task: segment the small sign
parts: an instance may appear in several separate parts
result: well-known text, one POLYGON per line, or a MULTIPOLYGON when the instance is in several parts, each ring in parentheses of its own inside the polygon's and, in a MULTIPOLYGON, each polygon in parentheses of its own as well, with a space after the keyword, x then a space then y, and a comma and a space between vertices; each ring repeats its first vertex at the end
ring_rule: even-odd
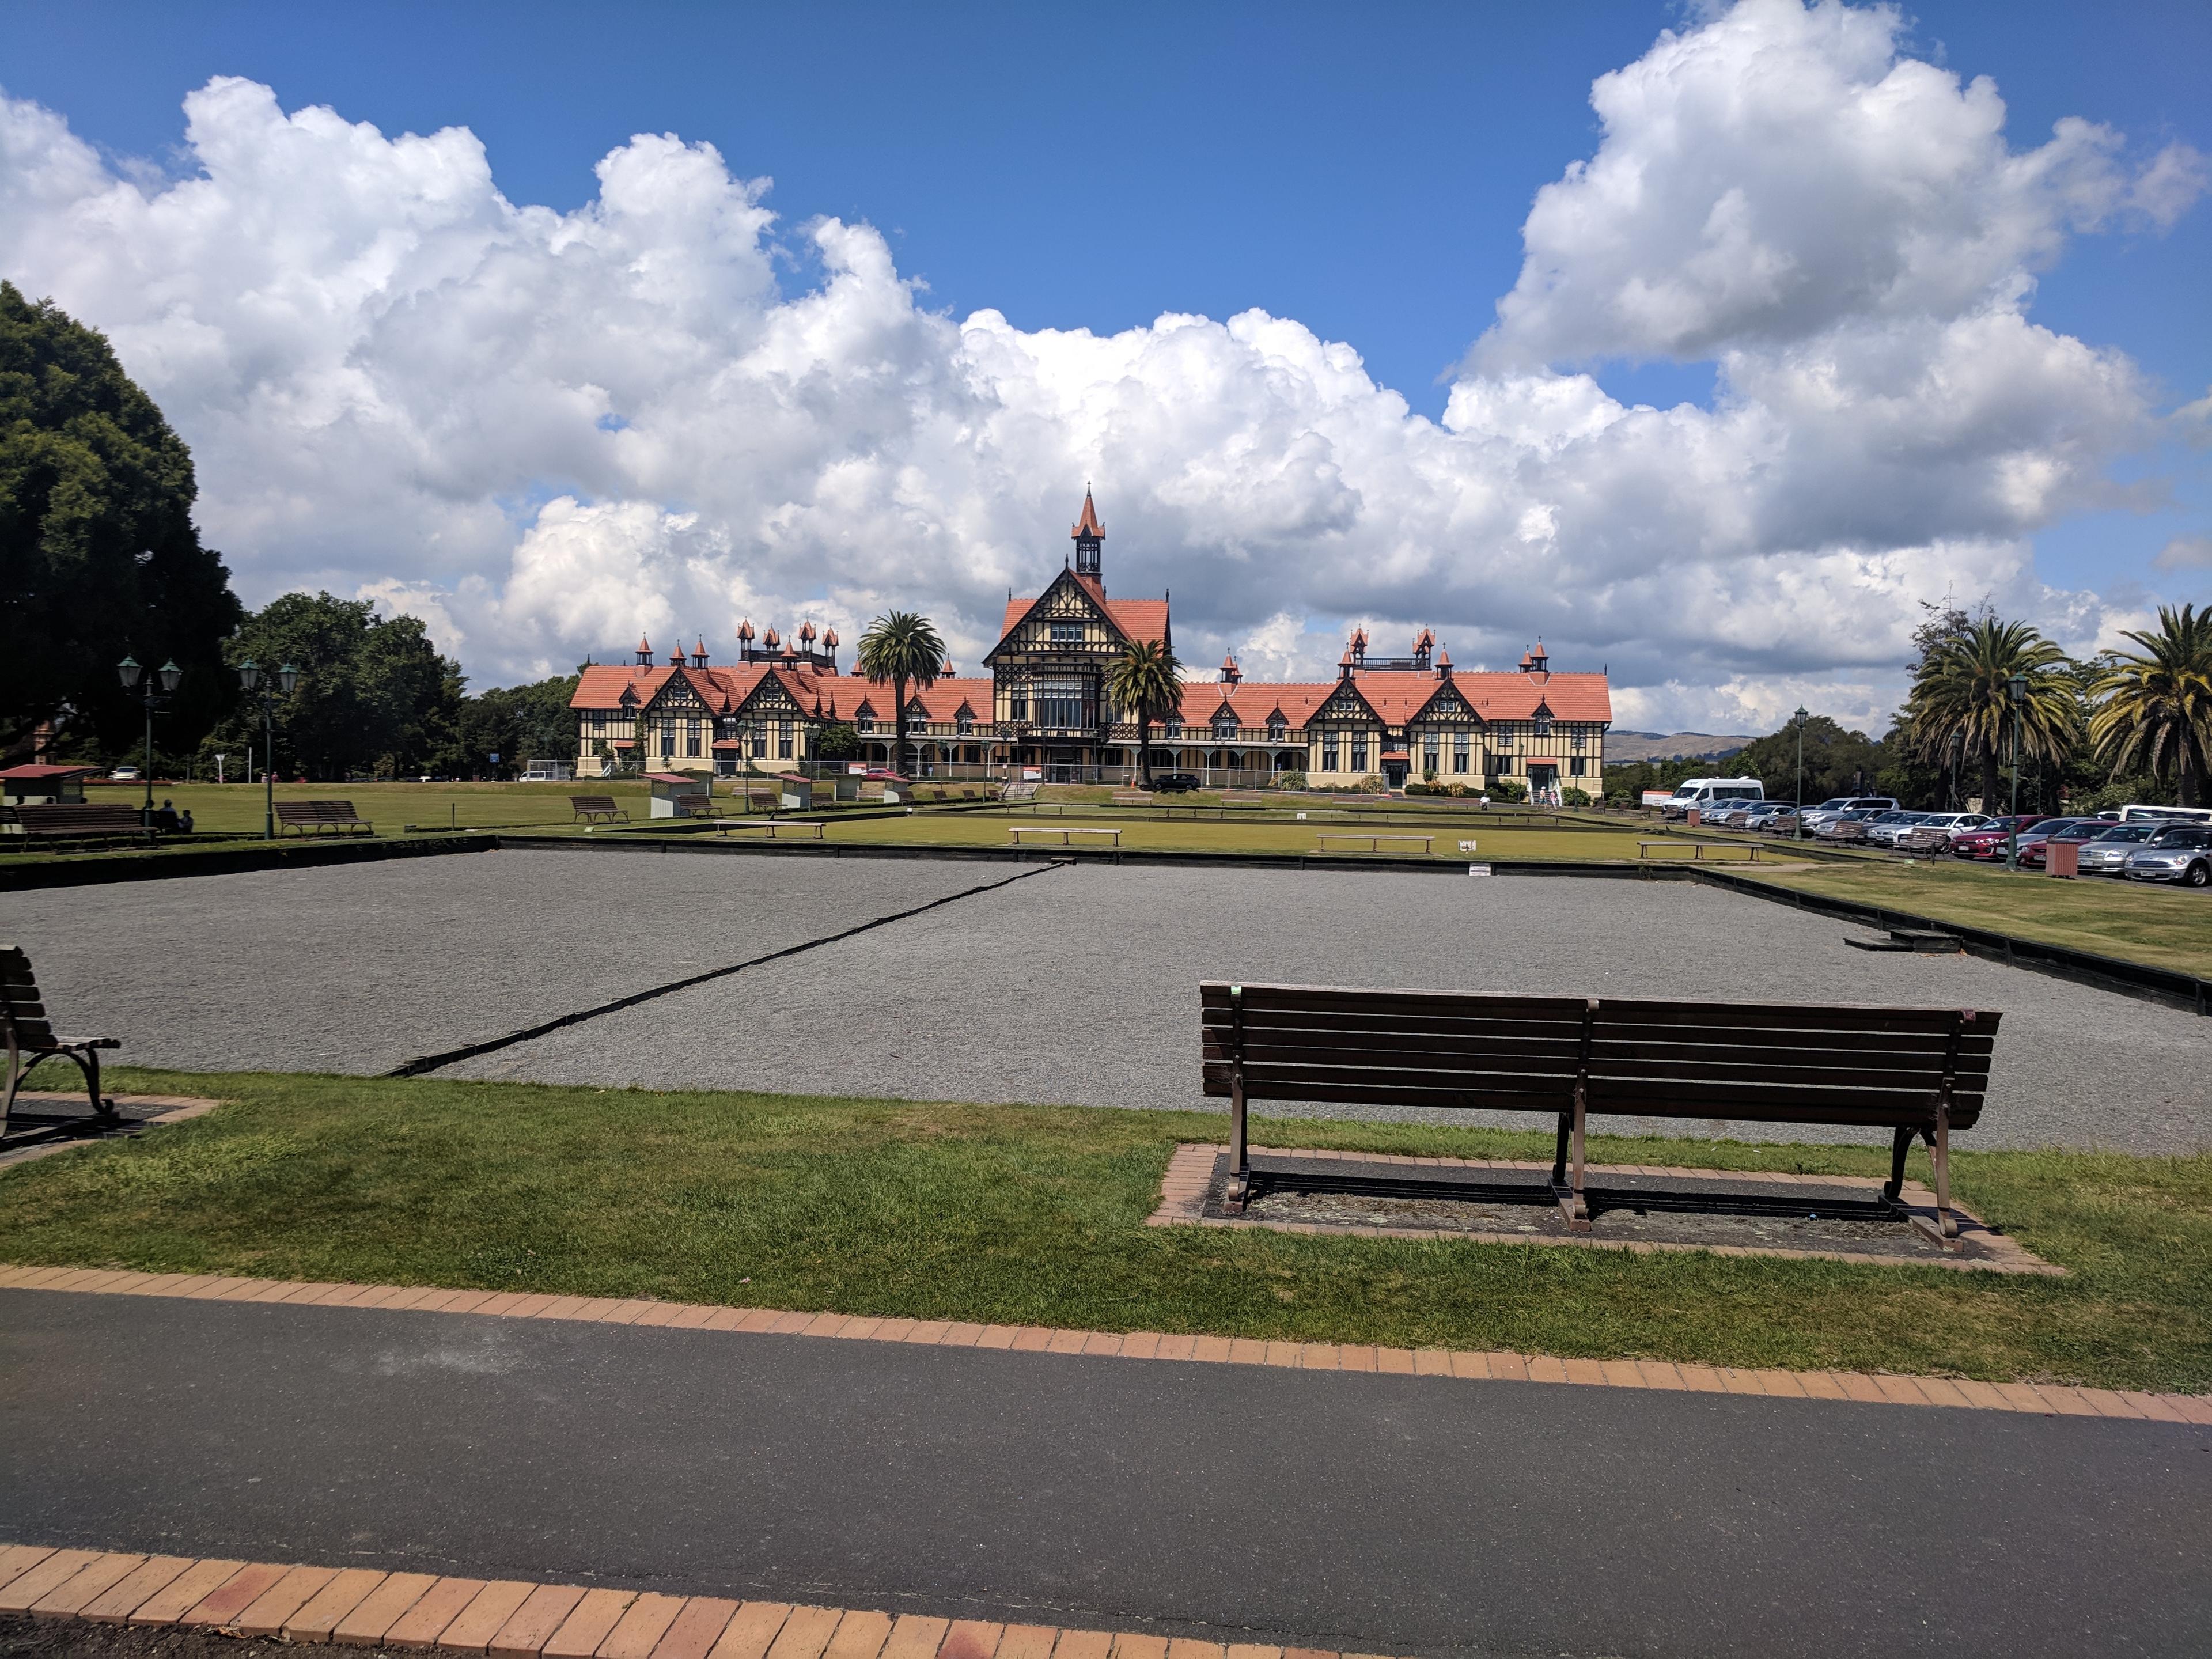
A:
POLYGON ((1479 850, 1476 840, 1468 839, 1458 842, 1458 850, 1463 854, 1471 854, 1479 850))
POLYGON ((1308 815, 1304 811, 1297 811, 1296 817, 1297 821, 1306 821, 1308 815))
POLYGON ((1486 863, 1471 863, 1468 866, 1468 874, 1472 877, 1487 877, 1492 874, 1492 866, 1486 863))
POLYGON ((493 752, 489 755, 489 761, 492 763, 496 764, 500 763, 501 757, 497 752, 493 752))

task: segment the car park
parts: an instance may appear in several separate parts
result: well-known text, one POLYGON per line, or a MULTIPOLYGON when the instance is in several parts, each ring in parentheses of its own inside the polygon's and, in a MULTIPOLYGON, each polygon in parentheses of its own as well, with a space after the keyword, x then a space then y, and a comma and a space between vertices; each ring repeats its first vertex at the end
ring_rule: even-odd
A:
POLYGON ((2129 856, 2124 872, 2130 880, 2174 882, 2200 889, 2212 884, 2212 827, 2168 824, 2129 856))
POLYGON ((2081 847, 2077 867, 2081 874, 2123 875, 2129 857, 2148 842, 2166 826, 2150 821, 2129 823, 2106 823, 2081 847))

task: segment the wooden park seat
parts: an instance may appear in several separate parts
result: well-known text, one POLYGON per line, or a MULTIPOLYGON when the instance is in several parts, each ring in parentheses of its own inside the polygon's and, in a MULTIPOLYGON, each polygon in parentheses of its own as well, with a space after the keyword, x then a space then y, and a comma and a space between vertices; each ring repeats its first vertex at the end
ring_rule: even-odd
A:
POLYGON ((349 799, 321 799, 318 800, 279 800, 275 803, 275 813, 279 830, 294 830, 304 834, 311 830, 318 834, 326 830, 341 834, 373 834, 373 824, 358 815, 349 799))
POLYGON ((1657 841, 1638 841, 1639 860, 1662 861, 1662 855, 1686 849, 1690 855, 1688 861, 1705 861, 1708 851, 1711 852, 1715 861, 1758 861, 1760 848, 1756 842, 1717 842, 1672 839, 1657 841))
POLYGON ((1023 844, 1024 837, 1038 837, 1049 841, 1056 838, 1061 845, 1073 846, 1077 836, 1106 837, 1116 849, 1120 846, 1122 831, 1119 827, 1073 825, 1065 826, 1009 826, 1011 842, 1016 846, 1023 844))
POLYGON ((766 840, 792 837, 818 840, 826 840, 825 823, 817 819, 741 818, 718 818, 712 821, 713 827, 725 837, 733 832, 757 830, 766 840))
POLYGON ((612 795, 570 795, 569 799, 574 821, 629 821, 629 814, 619 807, 612 795))
POLYGON ((118 803, 25 803, 13 809, 23 837, 27 841, 149 840, 154 833, 144 823, 141 807, 118 803))
POLYGON ((6 1130, 24 1079, 43 1060, 58 1057, 68 1060, 81 1070, 94 1114, 106 1121, 116 1116, 113 1103, 100 1094, 99 1051, 121 1046, 116 1038, 57 1039, 45 1008, 27 953, 15 945, 0 945, 0 1035, 4 1035, 7 1069, 4 1097, 0 1097, 0 1134, 6 1130))
POLYGON ((1328 851, 1330 842, 1366 842, 1365 851, 1380 853, 1389 850, 1382 843, 1402 844, 1409 848, 1417 844, 1423 854, 1432 854, 1434 836, 1425 835, 1376 833, 1355 831, 1328 831, 1321 834, 1317 841, 1321 851, 1328 851))
POLYGON ((1252 1188, 1244 1120, 1249 1101, 1279 1100, 1529 1111, 1557 1115, 1559 1128, 1550 1188, 1573 1231, 1589 1231, 1584 1180, 1585 1121, 1589 1114, 1880 1127, 1893 1131, 1893 1165, 1883 1198, 1896 1205, 1912 1139, 1922 1136, 1932 1149, 1937 1211, 1934 1234, 1947 1245, 1958 1236, 1948 1200, 1950 1133, 1973 1127, 1981 1113, 2000 1014, 1990 1011, 1523 996, 1206 982, 1201 985, 1204 1092, 1231 1100, 1230 1200, 1239 1206, 1252 1188))

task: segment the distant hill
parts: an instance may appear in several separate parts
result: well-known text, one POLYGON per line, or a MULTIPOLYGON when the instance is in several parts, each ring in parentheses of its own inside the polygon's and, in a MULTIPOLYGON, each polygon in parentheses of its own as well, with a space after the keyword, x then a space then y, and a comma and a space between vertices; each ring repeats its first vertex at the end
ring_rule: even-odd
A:
POLYGON ((1612 764, 1688 758, 1724 757, 1746 747, 1756 738, 1745 735, 1723 735, 1696 732, 1661 733, 1614 729, 1605 734, 1606 760, 1612 764))

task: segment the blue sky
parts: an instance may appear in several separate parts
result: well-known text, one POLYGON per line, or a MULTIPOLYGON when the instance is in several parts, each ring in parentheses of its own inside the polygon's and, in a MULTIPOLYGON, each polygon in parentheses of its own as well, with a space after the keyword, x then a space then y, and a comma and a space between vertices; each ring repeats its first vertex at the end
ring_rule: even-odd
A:
MULTIPOLYGON (((881 230, 901 275, 927 283, 922 304, 960 318, 994 307, 1018 329, 1128 330, 1170 311, 1225 319, 1255 306, 1357 349, 1373 376, 1431 419, 1444 412, 1448 379, 1522 268, 1522 222, 1537 191, 1599 146, 1591 81, 1640 58, 1662 28, 1694 27, 1703 14, 1669 5, 739 6, 14 5, 0 51, 0 89, 46 106, 116 161, 144 157, 189 173, 180 100, 217 74, 265 82, 288 112, 319 103, 392 136, 464 125, 481 141, 506 198, 573 212, 596 197, 595 163, 636 132, 712 143, 739 178, 771 176, 782 288, 805 293, 823 274, 798 227, 823 214, 881 230)), ((2120 7, 2008 2, 1912 7, 1904 50, 1966 76, 1992 76, 2009 109, 2005 137, 2015 152, 2041 144, 2062 116, 2111 124, 2138 157, 2176 139, 2212 152, 2212 6, 2136 0, 2120 7)), ((2201 204, 2162 232, 2125 226, 2074 240, 2039 279, 2033 322, 2129 355, 2154 379, 2153 402, 2166 410, 2212 389, 2212 214, 2201 204)), ((2154 510, 2071 513, 2034 532, 2045 582, 2197 598, 2205 570, 2152 571, 2149 558, 2174 538, 2212 535, 2212 491, 2203 456, 2167 440, 2112 464, 2154 510)), ((1710 398, 1711 364, 1611 360, 1595 366, 1605 388, 1627 402, 1710 398)))

